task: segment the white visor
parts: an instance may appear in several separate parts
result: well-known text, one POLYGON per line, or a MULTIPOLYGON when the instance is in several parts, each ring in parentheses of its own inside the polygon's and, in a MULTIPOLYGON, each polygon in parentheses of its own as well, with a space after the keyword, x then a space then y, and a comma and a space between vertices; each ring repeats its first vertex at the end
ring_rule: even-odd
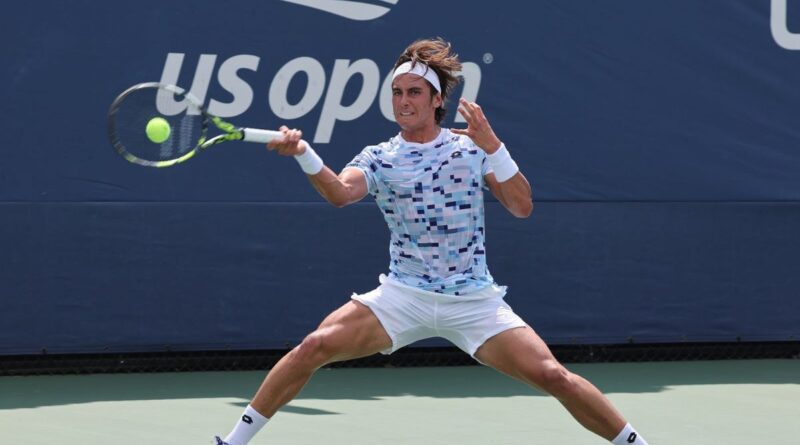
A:
POLYGON ((425 64, 421 62, 417 62, 412 68, 412 61, 407 61, 396 68, 393 75, 392 80, 396 79, 400 75, 408 73, 415 74, 426 79, 433 87, 437 92, 441 93, 441 88, 438 76, 435 71, 425 64))

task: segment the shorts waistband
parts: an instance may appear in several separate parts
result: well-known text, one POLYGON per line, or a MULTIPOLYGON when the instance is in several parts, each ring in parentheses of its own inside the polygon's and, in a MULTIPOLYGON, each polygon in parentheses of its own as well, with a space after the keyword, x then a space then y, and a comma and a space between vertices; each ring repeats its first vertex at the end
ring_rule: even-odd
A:
POLYGON ((492 298, 502 298, 506 295, 507 287, 498 285, 493 283, 477 291, 462 295, 453 295, 433 292, 413 287, 400 282, 382 273, 379 277, 380 285, 386 285, 401 289, 419 298, 447 303, 462 301, 478 300, 492 298))

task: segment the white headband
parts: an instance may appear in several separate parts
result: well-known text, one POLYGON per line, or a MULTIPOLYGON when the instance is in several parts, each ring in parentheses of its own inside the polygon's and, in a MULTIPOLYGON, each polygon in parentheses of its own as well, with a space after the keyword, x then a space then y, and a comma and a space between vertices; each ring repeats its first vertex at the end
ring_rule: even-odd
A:
POLYGON ((421 62, 418 62, 412 66, 412 61, 407 61, 396 68, 393 75, 392 80, 403 74, 410 73, 415 74, 426 79, 434 88, 437 92, 441 93, 441 88, 438 76, 435 71, 425 64, 421 62))

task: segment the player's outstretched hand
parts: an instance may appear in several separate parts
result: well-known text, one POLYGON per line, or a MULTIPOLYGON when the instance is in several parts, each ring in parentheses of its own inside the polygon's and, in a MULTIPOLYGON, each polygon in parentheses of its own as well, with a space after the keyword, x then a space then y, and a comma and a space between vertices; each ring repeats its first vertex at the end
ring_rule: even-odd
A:
POLYGON ((279 155, 284 156, 292 156, 299 155, 305 152, 306 144, 302 139, 302 131, 298 129, 290 129, 284 125, 278 129, 284 134, 284 138, 281 140, 274 140, 267 144, 267 149, 271 151, 276 150, 279 155))
POLYGON ((468 136, 474 143, 488 154, 494 153, 502 144, 493 131, 480 106, 474 102, 470 102, 462 97, 459 102, 458 111, 466 120, 468 127, 465 129, 459 129, 451 128, 451 132, 456 134, 468 136))

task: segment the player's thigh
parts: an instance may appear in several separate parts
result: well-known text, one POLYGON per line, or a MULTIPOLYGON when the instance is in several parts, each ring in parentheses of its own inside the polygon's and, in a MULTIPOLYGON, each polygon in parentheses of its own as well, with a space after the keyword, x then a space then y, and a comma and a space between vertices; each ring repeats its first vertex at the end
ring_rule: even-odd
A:
POLYGON ((538 336, 534 330, 526 326, 505 331, 489 339, 476 351, 475 356, 481 362, 505 374, 532 384, 537 384, 540 379, 550 372, 562 368, 542 339, 538 336))
POLYGON ((346 360, 371 355, 391 347, 392 343, 389 336, 373 312, 366 306, 359 302, 351 300, 327 316, 312 335, 318 337, 324 347, 331 352, 332 357, 331 361, 346 360))

